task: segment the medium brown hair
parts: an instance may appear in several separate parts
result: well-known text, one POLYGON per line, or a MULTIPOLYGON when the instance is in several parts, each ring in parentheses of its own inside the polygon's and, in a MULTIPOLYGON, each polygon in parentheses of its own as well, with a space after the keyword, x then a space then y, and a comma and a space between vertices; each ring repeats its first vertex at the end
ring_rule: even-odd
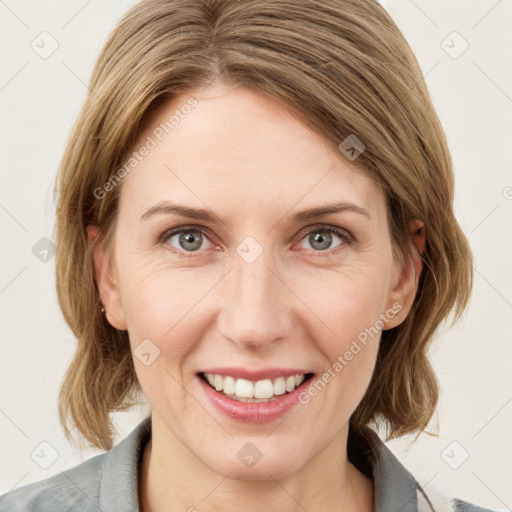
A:
POLYGON ((362 429, 372 422, 389 427, 388 439, 425 430, 438 402, 438 383, 426 352, 440 324, 453 312, 453 322, 461 316, 469 300, 472 284, 472 253, 453 212, 454 179, 452 163, 444 133, 433 106, 417 60, 396 24, 376 0, 145 0, 130 9, 110 35, 93 70, 88 95, 68 141, 54 188, 58 199, 56 230, 56 283, 60 307, 78 342, 59 394, 59 418, 69 439, 68 419, 91 445, 108 451, 112 446, 114 433, 110 413, 127 409, 143 396, 137 379, 127 331, 116 330, 104 317, 94 275, 93 248, 85 229, 90 224, 99 226, 101 244, 111 247, 122 182, 99 200, 93 192, 105 184, 126 159, 148 114, 167 102, 219 79, 261 93, 283 104, 336 148, 350 135, 356 135, 366 148, 352 164, 382 187, 386 195, 394 258, 404 263, 413 248, 407 223, 416 218, 425 224, 427 237, 417 295, 406 319, 395 328, 383 331, 373 377, 363 398, 351 418, 352 426, 362 429))

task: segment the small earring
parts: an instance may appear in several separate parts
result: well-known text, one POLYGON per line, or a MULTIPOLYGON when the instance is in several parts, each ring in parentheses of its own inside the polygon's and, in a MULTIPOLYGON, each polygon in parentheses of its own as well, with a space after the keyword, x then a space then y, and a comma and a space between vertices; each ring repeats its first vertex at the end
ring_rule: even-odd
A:
POLYGON ((103 306, 101 309, 101 312, 105 312, 105 308, 103 306))

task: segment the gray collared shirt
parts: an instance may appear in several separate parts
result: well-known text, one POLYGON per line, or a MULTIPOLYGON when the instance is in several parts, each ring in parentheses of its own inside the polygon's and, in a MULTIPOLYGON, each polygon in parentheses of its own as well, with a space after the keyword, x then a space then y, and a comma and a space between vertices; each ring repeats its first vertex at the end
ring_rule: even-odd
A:
MULTIPOLYGON (((144 448, 151 436, 151 417, 149 416, 138 424, 130 434, 106 453, 94 456, 74 467, 43 480, 26 485, 0 496, 0 512, 139 512, 138 493, 138 468, 144 448)), ((362 472, 373 478, 375 493, 375 512, 487 512, 491 511, 459 499, 449 498, 435 501, 427 495, 416 481, 373 430, 367 429, 367 437, 356 434, 351 428, 347 445, 349 459, 362 472)))

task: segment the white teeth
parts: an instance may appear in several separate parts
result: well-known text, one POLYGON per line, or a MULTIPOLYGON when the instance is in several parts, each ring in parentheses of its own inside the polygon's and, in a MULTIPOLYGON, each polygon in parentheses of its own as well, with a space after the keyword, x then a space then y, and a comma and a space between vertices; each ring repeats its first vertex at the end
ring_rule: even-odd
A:
POLYGON ((224 377, 224 381, 223 390, 225 394, 235 394, 235 390, 236 388, 235 386, 236 382, 234 378, 230 376, 224 377))
POLYGON ((274 394, 277 395, 281 395, 285 393, 286 392, 285 385, 285 381, 284 377, 278 377, 274 382, 273 389, 274 387, 274 394))
POLYGON ((223 389, 223 380, 222 376, 218 375, 215 375, 214 385, 216 390, 218 391, 222 391, 223 389))
POLYGON ((239 397, 249 398, 254 397, 254 385, 251 381, 244 379, 237 379, 235 386, 235 394, 239 397))
POLYGON ((285 388, 287 392, 291 392, 295 387, 295 378, 294 376, 290 376, 286 379, 285 388))
POLYGON ((215 376, 212 374, 206 373, 204 374, 208 381, 212 387, 215 387, 215 376))
POLYGON ((255 402, 272 400, 276 397, 292 391, 302 383, 305 378, 304 374, 286 377, 279 377, 274 380, 266 379, 254 382, 249 380, 240 378, 236 379, 231 376, 224 376, 215 374, 205 373, 204 375, 212 387, 218 391, 223 391, 223 393, 237 399, 248 402, 255 402))
POLYGON ((254 398, 270 398, 274 395, 272 380, 268 379, 257 381, 254 387, 254 398))

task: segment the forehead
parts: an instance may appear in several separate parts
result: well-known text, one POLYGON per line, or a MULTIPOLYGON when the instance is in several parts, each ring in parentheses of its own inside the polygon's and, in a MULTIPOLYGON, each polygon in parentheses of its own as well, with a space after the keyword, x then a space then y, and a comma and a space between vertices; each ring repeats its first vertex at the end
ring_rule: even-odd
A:
POLYGON ((284 211, 296 205, 303 207, 329 202, 350 201, 367 209, 374 216, 384 204, 383 193, 373 181, 354 170, 335 148, 276 101, 244 88, 235 88, 225 85, 216 86, 204 91, 191 91, 162 106, 148 117, 141 128, 133 150, 139 153, 142 147, 151 147, 122 182, 121 204, 129 202, 131 210, 141 210, 161 200, 174 200, 199 207, 224 208, 249 214, 253 211, 261 216, 280 205, 284 211))

